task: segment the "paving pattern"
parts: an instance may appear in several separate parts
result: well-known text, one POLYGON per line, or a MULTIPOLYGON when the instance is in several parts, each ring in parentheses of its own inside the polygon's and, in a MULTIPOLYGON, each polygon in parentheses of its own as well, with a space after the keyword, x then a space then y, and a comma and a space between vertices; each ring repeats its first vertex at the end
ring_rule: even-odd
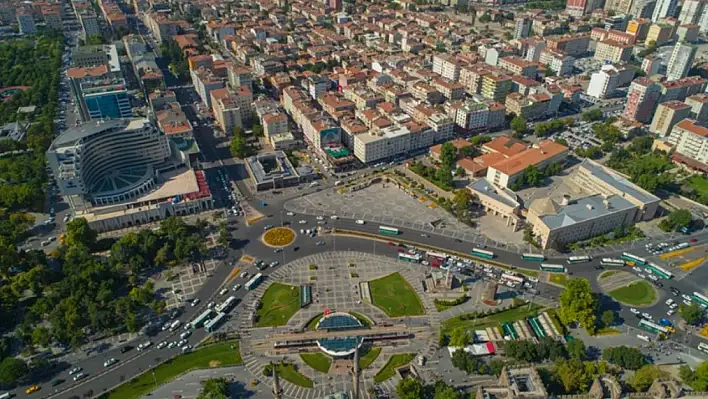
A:
MULTIPOLYGON (((431 300, 424 294, 422 283, 425 269, 384 257, 358 252, 329 252, 305 257, 292 262, 279 269, 258 287, 245 297, 240 313, 229 321, 227 328, 242 331, 242 353, 245 369, 264 384, 271 384, 270 378, 261 375, 263 368, 269 361, 278 361, 284 358, 298 366, 299 371, 313 380, 314 389, 306 389, 283 381, 284 396, 301 399, 317 398, 342 391, 351 392, 353 378, 347 373, 320 373, 305 365, 298 355, 279 355, 272 353, 268 340, 271 335, 301 329, 314 317, 326 310, 351 311, 362 314, 379 324, 384 322, 404 325, 417 332, 414 338, 405 343, 399 343, 395 346, 383 346, 381 353, 374 363, 363 371, 361 391, 365 395, 377 371, 384 366, 393 353, 421 353, 430 358, 437 351, 438 329, 440 318, 431 300), (381 277, 397 271, 410 283, 421 299, 426 310, 426 316, 396 318, 392 319, 374 306, 359 299, 359 283, 381 277), (256 302, 274 281, 294 285, 312 285, 313 303, 293 316, 285 326, 266 328, 254 328, 250 316, 255 309, 256 302), (311 270, 309 265, 316 265, 318 270, 311 270)), ((380 384, 393 393, 398 380, 397 376, 380 384)))

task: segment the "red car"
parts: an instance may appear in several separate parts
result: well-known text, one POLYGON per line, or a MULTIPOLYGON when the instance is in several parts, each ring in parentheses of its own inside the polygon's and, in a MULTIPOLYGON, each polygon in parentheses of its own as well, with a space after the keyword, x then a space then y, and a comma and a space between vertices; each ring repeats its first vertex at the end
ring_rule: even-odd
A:
POLYGON ((689 241, 690 243, 694 243, 698 241, 697 239, 693 238, 692 237, 689 241))
POLYGON ((392 242, 391 242, 386 243, 390 246, 394 246, 396 245, 392 242))
POLYGON ((400 248, 398 248, 397 251, 399 253, 403 253, 404 251, 404 249, 400 248))

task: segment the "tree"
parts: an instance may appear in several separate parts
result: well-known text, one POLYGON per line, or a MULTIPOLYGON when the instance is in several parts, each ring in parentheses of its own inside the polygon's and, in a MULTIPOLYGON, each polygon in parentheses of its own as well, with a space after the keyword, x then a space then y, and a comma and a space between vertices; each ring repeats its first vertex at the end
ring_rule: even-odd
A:
POLYGON ((475 198, 469 190, 465 189, 455 190, 452 202, 454 204, 458 217, 465 216, 467 212, 472 204, 475 198))
POLYGON ((526 132, 527 128, 527 122, 523 117, 517 116, 512 119, 510 126, 513 131, 521 135, 522 135, 526 132))
POLYGON ((603 115, 603 111, 601 109, 597 108, 584 112, 582 115, 582 120, 586 122, 598 121, 602 119, 603 115))
POLYGON ((704 361, 693 370, 687 365, 682 365, 679 370, 679 377, 696 392, 703 392, 708 391, 708 362, 704 361))
POLYGON ((582 361, 575 359, 569 360, 562 360, 556 363, 554 370, 555 374, 558 378, 566 393, 571 393, 579 391, 584 393, 589 385, 592 378, 587 372, 585 365, 582 361))
POLYGON ((254 124, 252 127, 252 132, 254 136, 259 137, 263 136, 264 132, 262 125, 258 124, 254 124))
POLYGON ((230 398, 229 392, 228 381, 224 378, 213 378, 202 382, 202 390, 196 399, 226 399, 230 398))
POLYGON ((554 141, 559 144, 563 145, 567 147, 569 146, 569 144, 567 140, 563 138, 556 138, 554 141))
POLYGON ((407 378, 402 380, 397 384, 396 391, 399 398, 404 399, 422 399, 424 396, 424 387, 422 383, 417 379, 411 378, 407 378))
POLYGON ((454 329, 451 335, 449 346, 456 347, 465 347, 470 343, 472 338, 470 333, 465 329, 460 327, 454 329))
POLYGON ((544 359, 542 355, 539 351, 540 348, 533 342, 524 340, 525 341, 509 341, 504 344, 504 349, 507 356, 517 360, 529 363, 539 362, 544 359))
POLYGON ((90 228, 86 219, 82 217, 71 220, 66 226, 66 233, 65 244, 69 247, 75 246, 80 244, 90 248, 95 244, 96 240, 97 234, 94 230, 90 228))
POLYGON ((219 225, 219 235, 217 241, 218 244, 224 246, 228 245, 229 242, 231 237, 226 222, 221 222, 219 225))
POLYGON ((457 150, 455 146, 450 142, 445 142, 441 147, 440 160, 441 166, 447 166, 451 171, 456 163, 457 155, 457 150))
POLYGON ((618 347, 610 347, 603 350, 602 356, 604 360, 623 368, 631 370, 637 370, 643 366, 646 362, 645 356, 639 349, 625 346, 620 346, 618 347))
POLYGON ((451 188, 453 183, 452 171, 449 167, 445 165, 441 165, 437 170, 435 175, 436 179, 441 186, 445 188, 451 188))
POLYGON ((230 152, 233 157, 240 158, 246 158, 249 154, 249 148, 247 143, 243 137, 242 137, 240 128, 236 127, 233 132, 233 135, 230 141, 230 152))
POLYGON ((654 365, 644 365, 633 373, 627 380, 628 384, 637 392, 645 392, 655 380, 667 378, 668 377, 668 373, 659 369, 659 368, 654 365))
POLYGON ((570 341, 566 344, 566 350, 571 359, 585 360, 587 354, 587 350, 585 345, 583 341, 579 339, 575 339, 570 341))
POLYGON ((611 310, 605 310, 601 315, 601 320, 602 322, 605 327, 609 327, 614 324, 615 320, 615 313, 611 310))
POLYGON ((34 329, 32 333, 32 342, 33 344, 44 348, 48 347, 51 341, 51 336, 50 331, 45 327, 41 326, 34 329))
POLYGON ((460 399, 461 397, 460 393, 453 387, 444 383, 440 381, 436 383, 434 392, 433 399, 460 399))
POLYGON ((598 301, 596 297, 592 292, 588 279, 574 278, 570 278, 566 284, 566 288, 559 297, 560 307, 559 315, 561 319, 566 325, 576 321, 582 324, 585 329, 591 334, 595 332, 596 317, 596 313, 598 301))
POLYGON ((458 166, 455 170, 455 176, 458 177, 464 177, 466 176, 466 172, 464 168, 458 166))
POLYGON ((678 209, 680 210, 675 210, 670 213, 669 216, 660 223, 661 228, 666 231, 678 231, 685 227, 686 228, 690 226, 692 222, 692 215, 690 211, 686 209, 678 209))
POLYGON ((479 19, 479 21, 484 23, 488 23, 491 21, 491 17, 488 13, 484 13, 479 19))
POLYGON ((7 357, 0 362, 0 384, 5 385, 15 385, 23 377, 28 374, 29 370, 28 366, 23 360, 10 357, 7 357))
POLYGON ((702 319, 702 311, 697 304, 693 303, 691 305, 681 304, 679 307, 679 315, 688 323, 693 325, 697 325, 702 319))

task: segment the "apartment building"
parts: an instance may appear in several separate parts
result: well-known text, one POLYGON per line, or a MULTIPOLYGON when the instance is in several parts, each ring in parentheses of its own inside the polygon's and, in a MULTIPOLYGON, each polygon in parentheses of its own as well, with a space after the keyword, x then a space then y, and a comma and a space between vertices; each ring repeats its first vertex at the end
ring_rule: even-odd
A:
POLYGON ((267 138, 289 132, 288 120, 287 115, 281 112, 272 113, 266 114, 261 117, 261 123, 263 127, 264 134, 267 138))
POLYGON ((460 78, 461 67, 457 61, 451 56, 443 54, 436 54, 433 58, 433 72, 434 72, 449 80, 453 82, 457 82, 460 78))
POLYGON ((685 0, 681 7, 681 11, 678 18, 681 24, 697 24, 700 22, 700 18, 703 13, 705 6, 705 2, 701 0, 685 0))
POLYGON ((381 96, 359 85, 348 85, 342 92, 347 100, 353 101, 358 110, 375 107, 379 102, 383 102, 385 99, 381 96))
POLYGON ((708 123, 708 94, 704 93, 699 93, 686 98, 685 103, 691 107, 691 113, 690 118, 697 120, 698 123, 708 123))
POLYGON ((690 119, 684 119, 674 126, 669 136, 668 140, 670 144, 674 145, 675 151, 683 157, 704 165, 708 164, 708 128, 703 126, 699 125, 697 121, 690 119))
POLYGON ((483 103, 477 103, 469 101, 456 111, 455 120, 456 125, 464 129, 472 131, 486 129, 489 118, 489 110, 487 105, 483 103))
POLYGON ((646 42, 654 42, 657 46, 673 40, 674 25, 669 24, 661 22, 656 23, 652 24, 650 28, 646 38, 646 42))
POLYGON ((570 15, 576 17, 581 17, 587 14, 591 13, 595 10, 602 7, 603 2, 600 0, 568 0, 566 7, 566 12, 570 15))
POLYGON ((667 80, 672 81, 686 77, 693 63, 694 57, 697 51, 697 47, 689 44, 678 42, 674 47, 667 68, 667 80))
POLYGON ((659 85, 661 89, 661 101, 668 101, 675 100, 684 101, 687 97, 698 93, 702 93, 706 91, 706 85, 708 81, 698 76, 689 76, 677 80, 660 82, 659 85))
POLYGON ((592 74, 588 88, 586 93, 590 96, 601 99, 607 98, 613 95, 618 87, 619 75, 616 71, 611 68, 604 68, 604 65, 601 70, 592 74))
POLYGON ((228 70, 228 77, 230 86, 234 88, 244 86, 252 90, 252 74, 250 68, 234 65, 232 65, 228 70))
POLYGON ((648 78, 641 77, 633 81, 628 91, 627 100, 623 114, 624 118, 632 121, 636 121, 644 123, 648 123, 652 116, 656 106, 661 98, 661 86, 648 78))
POLYGON ((225 87, 210 90, 210 103, 211 103, 215 119, 225 134, 231 135, 236 127, 243 128, 242 117, 242 109, 240 108, 233 91, 225 87))
POLYGON ((543 50, 540 55, 539 62, 544 65, 545 65, 552 71, 556 73, 556 76, 563 76, 571 74, 574 68, 575 58, 567 55, 550 50, 543 50))
POLYGON ((515 56, 510 56, 501 58, 499 63, 499 67, 510 72, 515 75, 519 75, 534 79, 537 74, 537 64, 525 60, 519 57, 515 56))
POLYGON ((480 94, 485 98, 499 102, 503 102, 507 94, 511 91, 512 83, 512 79, 508 76, 499 74, 491 73, 483 76, 482 79, 482 86, 480 94))
POLYGON ((625 33, 631 34, 635 39, 634 44, 637 41, 644 41, 648 34, 649 30, 651 26, 651 20, 644 18, 638 18, 630 21, 629 22, 625 33))
POLYGON ((590 40, 590 35, 585 33, 581 34, 546 37, 546 48, 554 51, 561 52, 574 57, 584 56, 588 51, 590 40))
POLYGON ((447 101, 452 101, 464 98, 465 89, 461 84, 441 78, 436 78, 432 80, 431 85, 439 91, 447 101))
POLYGON ((653 118, 649 130, 660 137, 668 136, 674 126, 680 121, 690 117, 691 111, 691 106, 680 101, 670 101, 659 104, 653 118))
POLYGON ((682 42, 691 43, 696 42, 699 31, 699 26, 694 24, 685 24, 677 27, 676 33, 677 42, 682 42))
POLYGON ((203 67, 199 67, 190 71, 191 79, 194 86, 195 90, 199 95, 202 101, 208 108, 212 108, 210 92, 213 90, 225 88, 225 84, 223 80, 215 76, 212 71, 203 67))
POLYGON ((609 39, 605 39, 597 44, 596 51, 594 57, 596 60, 613 62, 611 63, 628 62, 631 58, 633 45, 628 45, 609 39))

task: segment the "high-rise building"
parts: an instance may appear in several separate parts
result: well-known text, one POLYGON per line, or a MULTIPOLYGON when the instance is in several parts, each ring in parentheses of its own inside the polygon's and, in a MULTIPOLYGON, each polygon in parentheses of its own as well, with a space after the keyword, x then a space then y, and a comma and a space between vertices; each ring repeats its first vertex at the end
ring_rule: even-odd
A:
POLYGON ((691 107, 691 115, 690 117, 696 120, 700 123, 704 123, 708 122, 708 94, 704 93, 699 93, 686 98, 685 103, 691 107))
POLYGON ((702 0, 687 0, 683 2, 679 16, 679 21, 683 24, 698 24, 705 8, 705 2, 702 0))
POLYGON ((515 19, 515 23, 514 38, 520 38, 529 37, 531 30, 531 23, 532 23, 531 19, 526 16, 520 16, 515 19))
POLYGON ((661 88, 658 84, 646 77, 635 79, 630 86, 627 97, 627 102, 624 109, 623 116, 628 119, 646 123, 650 120, 661 96, 661 88))
POLYGON ((675 45, 667 67, 667 80, 671 81, 680 79, 686 77, 692 65, 697 49, 695 46, 679 42, 675 45))
POLYGON ((700 125, 694 120, 688 119, 684 119, 674 126, 668 139, 669 142, 674 145, 676 149, 676 153, 684 157, 704 164, 708 164, 708 128, 700 125))
POLYGON ((568 14, 576 17, 580 17, 584 15, 588 14, 597 9, 602 7, 603 1, 601 0, 568 0, 566 10, 568 14))
POLYGON ((31 35, 36 33, 36 27, 34 18, 31 12, 27 10, 22 9, 17 11, 16 17, 19 28, 19 33, 27 35, 31 35))
POLYGON ((132 117, 132 109, 125 81, 122 79, 110 79, 112 80, 87 82, 81 84, 81 89, 80 108, 82 120, 86 121, 90 120, 99 119, 128 118, 132 117))
POLYGON ((652 120, 650 127, 650 131, 661 137, 667 136, 675 125, 682 120, 689 117, 691 112, 691 106, 680 101, 670 101, 659 104, 652 120))
POLYGON ((617 90, 619 77, 617 72, 611 69, 601 69, 600 71, 593 73, 587 90, 587 94, 593 97, 602 99, 611 96, 617 90))
POLYGON ((651 18, 652 22, 656 22, 662 19, 669 17, 674 17, 676 13, 678 6, 678 0, 658 0, 655 7, 651 18))

